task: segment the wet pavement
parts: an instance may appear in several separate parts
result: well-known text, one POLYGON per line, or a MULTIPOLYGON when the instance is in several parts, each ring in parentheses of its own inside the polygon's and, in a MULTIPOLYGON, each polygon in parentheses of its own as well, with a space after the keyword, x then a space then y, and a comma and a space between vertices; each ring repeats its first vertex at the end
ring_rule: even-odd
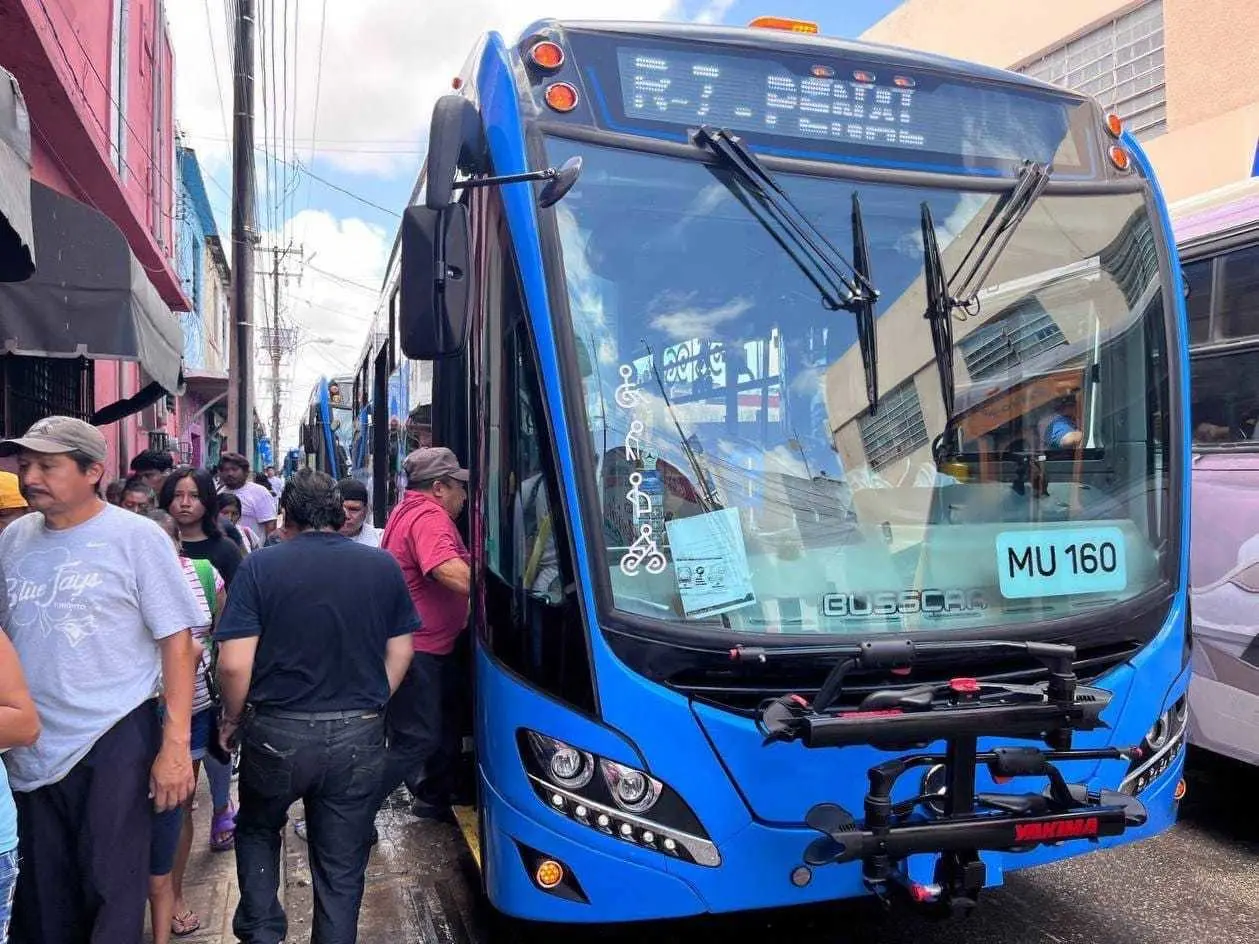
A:
MULTIPOLYGON (((618 944, 651 940, 653 944, 729 944, 730 940, 790 941, 794 944, 963 944, 1182 944, 1192 941, 1250 944, 1259 940, 1259 817, 1253 804, 1259 797, 1259 771, 1216 759, 1195 757, 1191 765, 1190 787, 1178 826, 1154 840, 1008 876, 1005 887, 986 893, 979 910, 966 920, 938 923, 905 913, 886 914, 877 904, 867 902, 608 928, 525 925, 492 918, 479 899, 475 859, 465 836, 475 839, 474 828, 415 820, 399 799, 377 821, 381 835, 369 868, 359 939, 364 944, 516 944, 606 941, 618 944)), ((287 843, 290 944, 308 944, 311 899, 304 844, 290 835, 287 843)), ((207 915, 217 924, 232 893, 228 889, 220 905, 207 901, 207 915)), ((187 940, 217 944, 233 938, 203 933, 187 940)), ((231 856, 193 859, 220 869, 231 856)))

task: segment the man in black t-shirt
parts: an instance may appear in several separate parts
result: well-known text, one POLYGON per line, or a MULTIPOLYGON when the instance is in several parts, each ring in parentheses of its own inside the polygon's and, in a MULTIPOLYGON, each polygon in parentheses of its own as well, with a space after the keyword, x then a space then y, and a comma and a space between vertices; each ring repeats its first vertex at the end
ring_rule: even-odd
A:
POLYGON ((302 469, 288 481, 281 503, 292 538, 248 556, 238 570, 214 639, 219 642, 218 675, 223 697, 222 738, 229 743, 240 729, 241 759, 235 845, 241 897, 232 928, 240 941, 271 943, 285 939, 288 923, 278 900, 280 835, 289 807, 299 798, 304 801, 315 901, 312 940, 354 941, 378 792, 384 761, 384 707, 406 672, 412 657, 411 634, 420 624, 399 566, 388 553, 360 545, 337 533, 345 517, 336 483, 324 473, 302 469))

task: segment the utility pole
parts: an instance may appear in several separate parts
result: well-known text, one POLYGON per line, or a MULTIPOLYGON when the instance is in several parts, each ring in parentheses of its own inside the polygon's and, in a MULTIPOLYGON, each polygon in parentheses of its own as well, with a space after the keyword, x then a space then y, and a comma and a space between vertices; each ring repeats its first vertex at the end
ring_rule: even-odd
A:
POLYGON ((281 363, 284 355, 292 352, 295 347, 295 331, 282 325, 280 314, 280 278, 288 274, 281 272, 281 262, 286 255, 303 255, 301 247, 281 248, 277 246, 268 250, 272 255, 272 270, 260 274, 273 276, 273 311, 263 348, 270 357, 271 375, 272 421, 271 428, 273 460, 276 465, 280 464, 281 387, 280 374, 281 363))
POLYGON ((233 196, 232 203, 233 286, 231 302, 232 337, 229 367, 228 422, 230 447, 252 461, 253 455, 254 412, 253 379, 254 343, 252 321, 254 275, 253 266, 254 232, 254 98, 255 0, 237 0, 234 54, 233 196))

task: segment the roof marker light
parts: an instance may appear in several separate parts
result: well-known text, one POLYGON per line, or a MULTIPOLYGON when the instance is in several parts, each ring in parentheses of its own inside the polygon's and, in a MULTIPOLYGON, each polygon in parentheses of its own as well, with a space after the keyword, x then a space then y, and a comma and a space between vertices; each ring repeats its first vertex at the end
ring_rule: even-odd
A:
POLYGON ((545 92, 545 99, 547 103, 553 110, 564 113, 570 112, 576 108, 579 99, 577 89, 569 83, 557 82, 548 86, 545 92))
POLYGON ((758 16, 749 23, 749 28, 760 29, 768 29, 809 34, 818 34, 820 30, 818 24, 810 21, 772 16, 758 16))
POLYGON ((1114 167, 1121 171, 1128 171, 1131 166, 1131 157, 1128 151, 1124 148, 1118 145, 1113 145, 1108 148, 1108 156, 1114 167))
POLYGON ((565 57, 563 50, 558 44, 549 40, 543 40, 533 45, 530 50, 529 57, 533 64, 544 70, 551 71, 557 70, 563 65, 565 57))

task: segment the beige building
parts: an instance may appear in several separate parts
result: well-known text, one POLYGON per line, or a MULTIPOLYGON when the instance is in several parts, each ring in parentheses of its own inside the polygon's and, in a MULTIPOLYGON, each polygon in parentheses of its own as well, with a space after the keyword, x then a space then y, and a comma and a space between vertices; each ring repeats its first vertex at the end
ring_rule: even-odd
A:
POLYGON ((1259 52, 1259 0, 1054 0, 1042 4, 1006 0, 908 0, 860 37, 864 40, 923 50, 1014 70, 1091 94, 1126 120, 1151 157, 1169 202, 1251 177, 1259 160, 1259 85, 1253 68, 1259 52))

